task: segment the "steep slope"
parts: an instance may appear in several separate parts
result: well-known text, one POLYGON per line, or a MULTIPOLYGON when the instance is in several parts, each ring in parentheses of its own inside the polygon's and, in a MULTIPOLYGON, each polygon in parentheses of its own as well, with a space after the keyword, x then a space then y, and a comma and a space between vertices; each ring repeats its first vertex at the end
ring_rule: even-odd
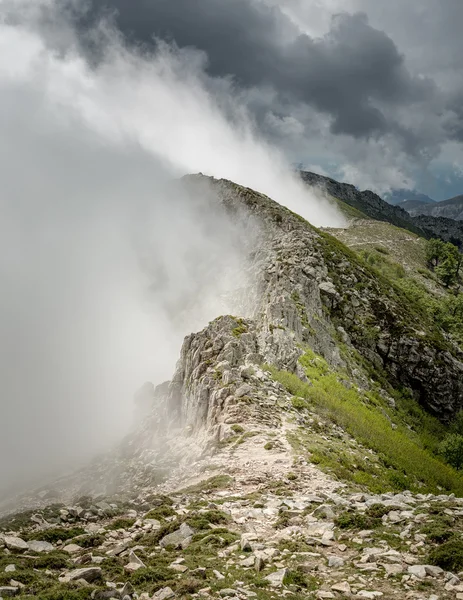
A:
MULTIPOLYGON (((309 172, 300 172, 301 177, 307 184, 320 187, 333 197, 341 201, 373 219, 387 222, 427 238, 434 237, 439 237, 445 241, 450 241, 463 248, 463 223, 440 215, 413 216, 399 206, 394 206, 383 200, 376 194, 368 190, 360 191, 352 185, 338 182, 330 178, 309 172)), ((428 204, 431 208, 435 205, 428 204)))

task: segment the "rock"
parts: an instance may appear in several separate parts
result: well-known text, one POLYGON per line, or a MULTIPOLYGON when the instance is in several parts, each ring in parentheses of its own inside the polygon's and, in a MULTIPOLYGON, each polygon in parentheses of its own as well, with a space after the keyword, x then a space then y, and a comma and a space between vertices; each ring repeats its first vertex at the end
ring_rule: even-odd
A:
POLYGON ((360 590, 356 595, 356 597, 365 598, 372 600, 374 600, 383 596, 384 595, 383 593, 378 591, 374 591, 360 590))
POLYGON ((142 568, 142 565, 138 563, 131 563, 133 562, 129 563, 124 566, 124 570, 128 572, 128 573, 132 573, 136 571, 141 568, 142 568))
POLYGON ((141 566, 142 567, 146 567, 146 566, 140 558, 136 555, 134 551, 132 551, 129 553, 128 560, 129 558, 129 563, 135 563, 141 566))
POLYGON ((335 584, 330 587, 334 591, 342 593, 347 595, 351 594, 351 589, 350 585, 347 581, 343 581, 335 584))
POLYGON ((99 567, 88 567, 86 568, 76 569, 65 574, 59 578, 61 582, 77 581, 78 579, 82 579, 89 583, 93 583, 92 582, 102 578, 102 569, 99 567))
POLYGON ((270 586, 275 587, 282 587, 283 585, 283 581, 288 572, 287 568, 282 568, 272 573, 265 577, 265 579, 269 582, 270 586))
POLYGON ((219 595, 222 597, 236 596, 237 595, 237 591, 234 589, 230 588, 226 588, 221 590, 220 589, 219 595))
POLYGON ((16 596, 19 592, 19 588, 18 587, 6 586, 0 586, 0 598, 12 597, 16 596))
POLYGON ((408 567, 408 573, 418 578, 423 579, 425 578, 427 573, 426 570, 425 566, 421 565, 412 565, 408 567))
POLYGON ((171 598, 175 598, 175 594, 171 588, 169 587, 165 587, 155 593, 153 597, 153 600, 170 600, 171 598))
POLYGON ((39 553, 46 552, 50 552, 55 550, 55 548, 51 543, 44 541, 33 540, 29 542, 28 543, 28 549, 31 551, 39 553))
POLYGON ((399 573, 403 573, 404 569, 404 567, 400 564, 385 564, 381 566, 383 566, 386 572, 387 576, 401 574, 399 573))
POLYGON ((149 525, 152 530, 157 530, 161 529, 162 526, 160 521, 155 519, 144 519, 144 523, 149 525))
POLYGON ((345 562, 343 558, 335 556, 329 556, 328 559, 328 565, 329 567, 338 568, 345 566, 345 562))
POLYGON ((335 598, 335 595, 331 592, 322 590, 318 590, 316 593, 316 597, 321 600, 330 600, 335 598))
POLYGON ((163 537, 159 543, 164 548, 168 546, 172 546, 176 548, 180 547, 182 543, 187 539, 194 535, 194 530, 185 523, 182 523, 179 529, 174 532, 163 537))
POLYGON ((70 554, 73 554, 78 552, 82 550, 82 547, 76 544, 69 544, 64 547, 63 550, 64 551, 70 554))
POLYGON ((243 384, 243 385, 239 387, 235 393, 235 397, 239 398, 248 395, 252 390, 251 386, 247 384, 243 384))
POLYGON ((437 577, 442 576, 444 572, 443 569, 437 566, 431 565, 424 565, 424 568, 426 572, 426 574, 432 577, 437 577))
POLYGON ((125 543, 120 544, 117 546, 106 552, 107 557, 108 556, 117 556, 123 553, 129 546, 129 542, 125 542, 125 543))
POLYGON ((241 535, 240 544, 241 551, 251 551, 252 549, 249 538, 246 534, 241 535))
POLYGON ((28 550, 30 545, 22 539, 18 537, 10 536, 4 536, 3 540, 5 545, 9 550, 14 551, 22 552, 28 550))
POLYGON ((221 580, 225 579, 225 576, 223 574, 216 570, 213 570, 213 573, 215 577, 219 580, 221 580))
POLYGON ((176 563, 172 563, 169 567, 170 569, 179 573, 185 573, 187 570, 188 572, 188 567, 185 565, 176 563))
POLYGON ((255 570, 258 574, 260 572, 264 569, 266 562, 266 561, 265 557, 261 554, 257 554, 255 558, 254 566, 255 570))
POLYGON ((14 572, 16 570, 16 566, 14 564, 10 564, 6 566, 4 570, 6 573, 10 572, 14 572))

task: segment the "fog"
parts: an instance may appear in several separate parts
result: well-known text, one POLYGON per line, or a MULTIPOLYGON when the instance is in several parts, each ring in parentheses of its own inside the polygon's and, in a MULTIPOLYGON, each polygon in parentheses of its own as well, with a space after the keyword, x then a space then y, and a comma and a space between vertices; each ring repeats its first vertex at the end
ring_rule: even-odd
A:
POLYGON ((197 172, 227 178, 265 193, 318 225, 337 225, 343 221, 333 207, 307 190, 292 174, 281 153, 260 140, 230 81, 208 81, 204 73, 205 56, 194 50, 182 51, 160 44, 156 55, 129 52, 107 24, 94 33, 104 39, 105 55, 91 67, 74 42, 72 28, 63 22, 53 25, 66 41, 59 52, 22 2, 8 4, 19 9, 0 22, 0 213, 0 274, 2 285, 0 300, 0 412, 3 432, 0 436, 0 493, 16 485, 34 482, 84 460, 118 440, 131 424, 133 393, 147 380, 158 383, 172 376, 183 337, 224 312, 234 312, 226 293, 244 283, 246 244, 252 244, 252 229, 229 221, 207 190, 193 197, 175 180, 186 173, 197 172))

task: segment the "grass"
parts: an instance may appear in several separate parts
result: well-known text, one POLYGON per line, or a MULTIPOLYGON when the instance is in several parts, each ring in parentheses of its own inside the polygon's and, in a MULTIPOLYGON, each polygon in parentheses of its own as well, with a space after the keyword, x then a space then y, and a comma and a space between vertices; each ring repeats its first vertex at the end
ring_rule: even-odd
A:
POLYGON ((404 423, 398 421, 394 430, 380 396, 373 393, 363 394, 353 386, 347 387, 343 384, 343 375, 331 370, 323 359, 309 350, 299 360, 311 382, 310 385, 301 381, 295 374, 268 367, 274 379, 278 381, 292 394, 300 397, 309 403, 310 409, 324 418, 339 426, 361 444, 377 453, 386 471, 383 475, 383 481, 378 482, 379 474, 375 477, 366 473, 363 479, 357 482, 370 486, 374 484, 386 489, 414 489, 438 492, 443 489, 453 492, 459 496, 463 495, 463 477, 452 468, 433 456, 431 452, 422 445, 418 436, 409 430, 404 423))
POLYGON ((56 527, 34 532, 27 536, 27 540, 36 540, 45 541, 53 544, 59 541, 66 541, 78 536, 85 534, 85 530, 79 527, 68 528, 60 527, 56 527))

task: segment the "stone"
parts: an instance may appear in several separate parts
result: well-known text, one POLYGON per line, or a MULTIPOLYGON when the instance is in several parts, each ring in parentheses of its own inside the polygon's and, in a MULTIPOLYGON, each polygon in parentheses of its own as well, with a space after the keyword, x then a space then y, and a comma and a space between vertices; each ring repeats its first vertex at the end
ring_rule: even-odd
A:
POLYGON ((82 579, 89 583, 91 583, 102 578, 102 569, 99 567, 88 567, 86 568, 76 569, 65 574, 58 579, 63 582, 78 581, 76 580, 82 579))
POLYGON ((283 581, 288 572, 287 568, 282 568, 272 573, 265 577, 265 579, 269 582, 270 586, 275 587, 282 587, 283 585, 283 581))
POLYGON ((176 548, 180 547, 183 542, 194 535, 194 530, 185 523, 182 523, 179 529, 170 534, 163 537, 159 543, 163 548, 168 546, 172 546, 176 548))
POLYGON ((22 552, 28 550, 30 545, 22 539, 18 537, 10 536, 4 536, 3 540, 5 545, 9 550, 14 551, 22 552))
POLYGON ((73 554, 78 552, 82 550, 82 547, 76 544, 69 544, 64 547, 63 550, 64 551, 70 554, 73 554))
POLYGON ((328 559, 328 565, 329 567, 338 568, 345 566, 345 562, 343 558, 335 556, 329 556, 328 559))
POLYGON ((251 386, 248 384, 244 384, 239 387, 235 393, 235 397, 239 398, 245 396, 249 395, 252 390, 251 386))
POLYGON ((350 584, 346 581, 345 581, 334 584, 330 588, 334 591, 342 593, 347 595, 351 594, 351 588, 350 584))
POLYGON ((408 567, 408 573, 418 578, 423 579, 425 578, 427 574, 425 566, 421 565, 412 565, 408 567))
POLYGON ((128 573, 132 573, 136 571, 141 568, 142 568, 142 565, 138 563, 134 562, 135 563, 130 562, 124 566, 124 570, 128 572, 128 573))
POLYGON ((240 561, 240 565, 244 567, 253 567, 255 564, 255 556, 250 556, 240 561))
POLYGON ((153 600, 170 600, 171 598, 175 598, 175 594, 171 588, 169 587, 165 587, 156 592, 153 597, 153 600))
POLYGON ((383 596, 384 595, 383 593, 378 591, 373 591, 361 590, 355 595, 358 597, 362 598, 366 598, 370 600, 374 600, 383 596))
POLYGON ((431 565, 424 565, 425 570, 427 575, 431 576, 432 577, 438 577, 444 574, 444 570, 441 568, 437 566, 431 565))
POLYGON ((134 551, 131 551, 128 556, 129 562, 138 564, 142 567, 146 567, 146 566, 140 558, 136 555, 134 551))
POLYGON ((28 548, 30 551, 40 553, 45 552, 45 553, 54 551, 56 549, 55 548, 51 543, 44 541, 33 540, 28 542, 28 548))
POLYGON ((4 570, 6 573, 10 572, 14 572, 16 570, 16 566, 14 564, 10 564, 6 566, 4 570))
POLYGON ((237 591, 234 589, 230 588, 226 588, 221 590, 220 589, 219 595, 222 597, 236 596, 237 595, 237 591))
POLYGON ((215 577, 219 580, 221 580, 225 579, 225 576, 223 574, 216 570, 213 570, 213 573, 215 577))
POLYGON ((316 593, 316 597, 321 600, 330 600, 335 598, 335 595, 331 592, 322 590, 318 590, 316 593))

